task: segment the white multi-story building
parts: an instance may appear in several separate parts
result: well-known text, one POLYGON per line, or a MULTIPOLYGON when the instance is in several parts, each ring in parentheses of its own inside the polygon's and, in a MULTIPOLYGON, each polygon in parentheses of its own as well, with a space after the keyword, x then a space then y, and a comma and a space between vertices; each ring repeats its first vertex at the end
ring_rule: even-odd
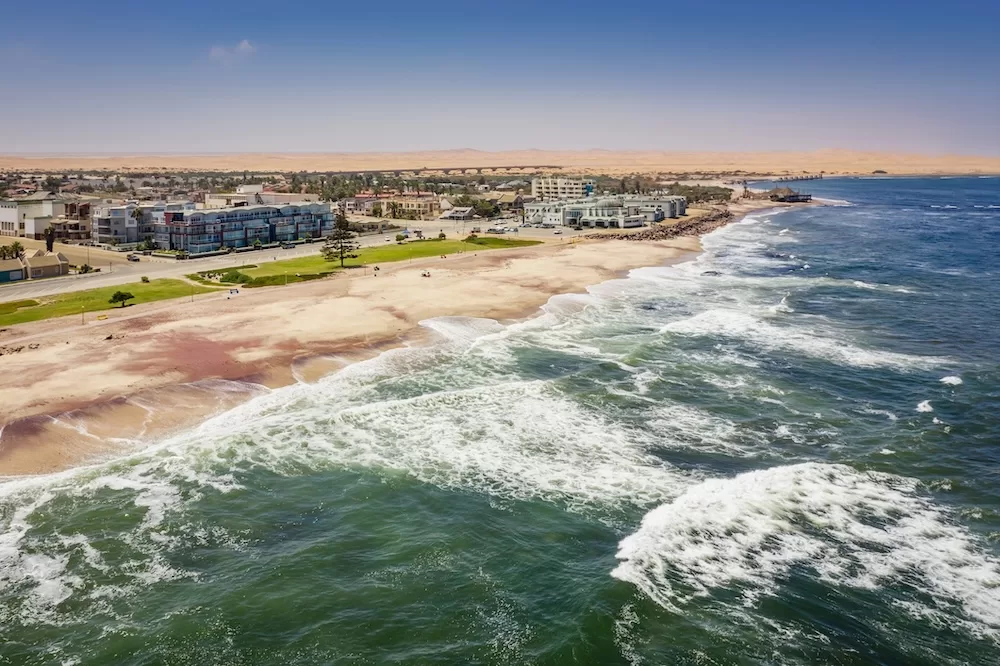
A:
POLYGON ((524 204, 525 222, 531 224, 546 224, 578 226, 592 228, 632 228, 654 223, 667 218, 673 218, 686 213, 686 199, 679 196, 640 196, 617 195, 613 196, 584 198, 573 201, 543 201, 524 204))
POLYGON ((138 243, 140 239, 139 228, 139 220, 134 212, 139 206, 133 202, 119 205, 106 205, 97 207, 92 214, 92 220, 91 233, 93 242, 102 244, 123 245, 138 243))
POLYGON ((206 195, 204 209, 211 209, 224 208, 241 205, 284 205, 296 203, 319 201, 319 194, 284 193, 265 191, 261 184, 244 184, 237 186, 235 193, 216 193, 206 195))
POLYGON ((593 192, 595 184, 593 180, 551 177, 539 177, 532 180, 532 195, 537 199, 581 199, 590 196, 593 192))

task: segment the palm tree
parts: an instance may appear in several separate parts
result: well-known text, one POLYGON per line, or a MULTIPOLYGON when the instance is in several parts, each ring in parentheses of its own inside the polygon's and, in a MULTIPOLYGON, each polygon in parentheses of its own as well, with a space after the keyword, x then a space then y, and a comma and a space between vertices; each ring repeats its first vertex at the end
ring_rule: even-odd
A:
POLYGON ((14 258, 23 260, 25 255, 25 250, 23 245, 18 241, 14 241, 9 247, 8 254, 9 252, 9 258, 14 258))

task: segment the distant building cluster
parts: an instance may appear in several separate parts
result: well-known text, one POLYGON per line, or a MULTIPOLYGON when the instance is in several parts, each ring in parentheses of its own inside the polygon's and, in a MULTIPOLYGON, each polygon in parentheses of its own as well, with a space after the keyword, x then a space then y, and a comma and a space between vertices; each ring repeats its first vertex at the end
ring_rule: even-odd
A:
MULTIPOLYGON (((492 187, 483 181, 471 189, 465 184, 466 194, 451 195, 404 188, 384 190, 371 183, 371 189, 331 202, 321 202, 315 193, 274 191, 261 184, 243 183, 230 192, 207 191, 204 178, 193 191, 187 178, 189 189, 177 190, 175 177, 157 176, 138 182, 135 178, 83 176, 63 181, 60 193, 41 189, 56 179, 50 175, 41 182, 39 175, 19 181, 11 199, 0 201, 0 236, 44 239, 50 228, 55 240, 67 243, 86 243, 123 250, 152 249, 199 254, 324 237, 332 230, 337 214, 414 220, 435 218, 469 220, 495 216, 520 216, 525 224, 598 228, 625 228, 641 226, 686 214, 686 200, 680 196, 596 194, 594 179, 538 176, 529 181, 513 180, 492 187), (127 185, 133 198, 110 198, 83 194, 98 187, 111 188, 112 196, 127 185)), ((21 266, 27 277, 31 277, 28 266, 21 266)), ((17 267, 10 266, 10 275, 17 274, 17 267)))

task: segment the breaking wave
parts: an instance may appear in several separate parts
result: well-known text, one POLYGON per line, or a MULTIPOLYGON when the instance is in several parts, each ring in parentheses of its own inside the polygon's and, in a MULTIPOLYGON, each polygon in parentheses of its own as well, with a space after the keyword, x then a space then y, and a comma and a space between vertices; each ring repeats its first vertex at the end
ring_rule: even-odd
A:
POLYGON ((858 471, 842 465, 807 463, 744 473, 734 478, 707 480, 647 514, 638 530, 620 541, 613 577, 632 584, 663 607, 678 614, 695 599, 737 589, 745 604, 756 605, 761 597, 776 594, 790 575, 804 568, 828 584, 870 590, 893 588, 899 597, 898 606, 917 616, 949 624, 958 610, 963 628, 975 635, 1000 636, 1000 565, 977 546, 968 533, 917 491, 916 482, 891 475, 858 471))

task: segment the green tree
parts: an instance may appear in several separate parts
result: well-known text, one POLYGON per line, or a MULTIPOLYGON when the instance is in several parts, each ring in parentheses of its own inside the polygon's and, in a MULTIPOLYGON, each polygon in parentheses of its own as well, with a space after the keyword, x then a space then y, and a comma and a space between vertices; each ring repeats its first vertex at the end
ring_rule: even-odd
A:
POLYGON ((334 228, 328 236, 322 250, 325 260, 330 262, 339 260, 341 267, 344 267, 346 258, 353 258, 358 256, 352 253, 359 248, 359 244, 354 240, 356 235, 350 228, 346 215, 338 212, 336 216, 334 228))
POLYGON ((14 241, 9 247, 9 254, 8 258, 13 259, 18 259, 23 260, 25 257, 25 249, 23 245, 18 241, 14 241))
POLYGON ((399 217, 400 206, 399 206, 398 202, 392 201, 388 202, 389 214, 389 218, 395 219, 399 217))
POLYGON ((54 245, 55 239, 55 230, 53 226, 49 225, 43 232, 47 252, 53 252, 54 245))
POLYGON ((372 208, 372 215, 378 217, 382 216, 383 212, 382 206, 381 202, 376 202, 372 208))
POLYGON ((121 303, 122 307, 125 307, 126 302, 135 298, 133 294, 129 292, 120 291, 116 291, 111 297, 108 302, 111 304, 121 303))

